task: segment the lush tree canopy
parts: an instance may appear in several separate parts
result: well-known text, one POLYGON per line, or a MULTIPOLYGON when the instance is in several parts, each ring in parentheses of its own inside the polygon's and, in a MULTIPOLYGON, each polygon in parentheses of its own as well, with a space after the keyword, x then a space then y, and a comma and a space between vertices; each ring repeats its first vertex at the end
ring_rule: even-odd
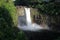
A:
POLYGON ((12 1, 13 0, 0 0, 0 40, 25 40, 25 37, 23 32, 19 32, 19 29, 17 27, 17 18, 16 9, 12 1))
POLYGON ((51 1, 46 0, 48 1, 38 0, 23 0, 25 1, 21 0, 16 0, 16 5, 23 5, 32 7, 40 9, 39 10, 39 11, 45 14, 52 15, 59 15, 60 14, 59 10, 60 12, 60 6, 58 6, 56 5, 54 0, 49 0, 51 1))

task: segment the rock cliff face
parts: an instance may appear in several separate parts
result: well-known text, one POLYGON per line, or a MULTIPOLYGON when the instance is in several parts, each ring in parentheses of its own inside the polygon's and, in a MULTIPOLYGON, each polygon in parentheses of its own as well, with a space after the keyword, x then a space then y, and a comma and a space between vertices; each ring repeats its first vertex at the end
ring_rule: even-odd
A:
POLYGON ((48 25, 48 27, 51 29, 49 30, 58 31, 60 32, 60 16, 59 15, 57 16, 52 16, 40 14, 39 15, 35 15, 33 19, 35 23, 36 22, 38 24, 43 26, 48 25))
POLYGON ((60 32, 60 20, 59 16, 60 18, 59 14, 58 16, 50 16, 49 19, 50 19, 49 26, 53 29, 51 30, 58 31, 60 32))
MULTIPOLYGON (((32 23, 36 23, 43 26, 49 25, 47 26, 51 29, 50 30, 56 31, 60 31, 60 16, 59 15, 57 16, 53 16, 55 15, 51 16, 46 14, 39 13, 37 9, 33 8, 31 8, 31 15, 32 23)), ((24 14, 24 7, 22 6, 16 6, 17 10, 18 16, 23 16, 24 14)))

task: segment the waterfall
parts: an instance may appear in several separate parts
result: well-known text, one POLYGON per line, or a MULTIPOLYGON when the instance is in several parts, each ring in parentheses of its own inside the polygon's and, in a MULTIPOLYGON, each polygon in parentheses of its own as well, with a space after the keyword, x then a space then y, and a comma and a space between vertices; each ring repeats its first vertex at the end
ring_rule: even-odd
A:
POLYGON ((22 30, 31 31, 37 31, 43 29, 50 29, 46 26, 45 28, 42 26, 35 23, 32 23, 30 12, 30 8, 28 8, 24 7, 24 16, 19 16, 18 19, 18 28, 22 30))
POLYGON ((32 24, 30 12, 30 8, 24 8, 25 10, 26 20, 27 26, 31 25, 32 24))

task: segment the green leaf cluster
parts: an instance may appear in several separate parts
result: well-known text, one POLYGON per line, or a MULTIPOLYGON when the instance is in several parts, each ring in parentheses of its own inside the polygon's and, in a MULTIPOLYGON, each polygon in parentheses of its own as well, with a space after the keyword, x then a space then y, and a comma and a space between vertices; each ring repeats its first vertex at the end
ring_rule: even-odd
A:
POLYGON ((16 9, 12 0, 0 0, 0 40, 25 40, 25 37, 23 32, 20 32, 19 34, 19 29, 17 27, 17 16, 18 18, 16 11, 16 9))
POLYGON ((39 11, 43 13, 42 14, 55 15, 59 15, 60 13, 60 6, 57 6, 54 0, 49 0, 51 1, 46 0, 48 1, 42 0, 23 0, 25 1, 21 0, 16 0, 15 4, 18 5, 22 5, 35 8, 38 8, 39 11))

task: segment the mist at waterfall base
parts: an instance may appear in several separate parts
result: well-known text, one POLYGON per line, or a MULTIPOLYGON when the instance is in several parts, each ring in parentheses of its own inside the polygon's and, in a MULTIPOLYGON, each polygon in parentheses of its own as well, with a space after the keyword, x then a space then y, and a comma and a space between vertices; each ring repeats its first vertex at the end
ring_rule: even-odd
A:
POLYGON ((25 6, 24 10, 25 10, 24 14, 25 14, 24 18, 23 16, 18 17, 18 27, 20 30, 31 31, 38 31, 42 29, 46 29, 49 30, 48 26, 44 27, 41 26, 35 23, 32 23, 31 18, 30 12, 30 8, 26 8, 25 6))

